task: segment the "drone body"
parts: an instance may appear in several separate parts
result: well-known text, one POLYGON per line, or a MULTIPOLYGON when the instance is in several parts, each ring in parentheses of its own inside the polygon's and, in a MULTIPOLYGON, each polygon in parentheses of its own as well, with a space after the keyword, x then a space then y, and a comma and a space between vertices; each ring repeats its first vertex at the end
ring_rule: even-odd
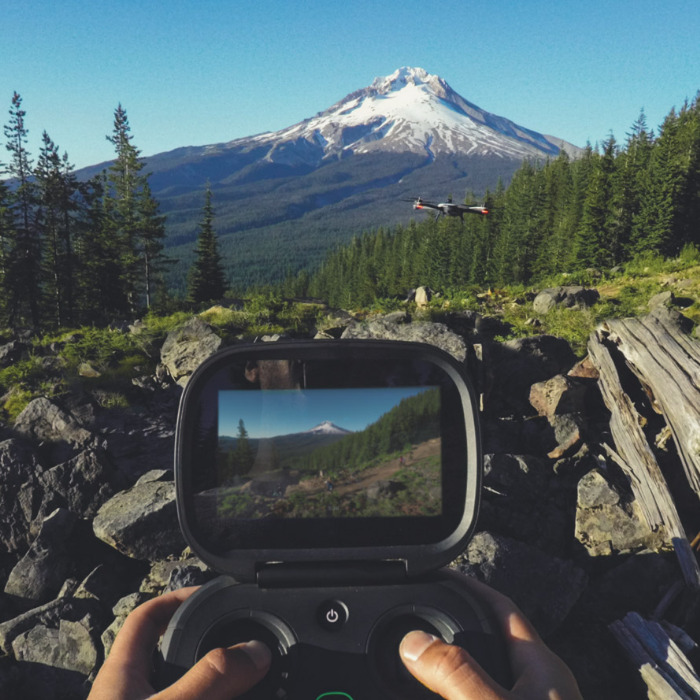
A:
POLYGON ((454 203, 451 198, 444 202, 433 202, 424 200, 420 197, 406 201, 412 201, 414 210, 432 209, 436 211, 436 218, 443 216, 457 216, 462 220, 465 213, 469 213, 485 215, 489 213, 488 209, 481 205, 463 204, 454 203))

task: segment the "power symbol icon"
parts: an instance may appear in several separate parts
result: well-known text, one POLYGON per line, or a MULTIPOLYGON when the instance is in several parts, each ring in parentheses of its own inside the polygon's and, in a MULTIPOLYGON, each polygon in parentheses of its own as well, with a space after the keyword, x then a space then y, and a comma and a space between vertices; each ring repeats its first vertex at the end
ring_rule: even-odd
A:
POLYGON ((348 610, 345 604, 337 600, 329 600, 322 603, 317 610, 317 621, 323 628, 329 631, 336 631, 342 628, 348 619, 348 610))

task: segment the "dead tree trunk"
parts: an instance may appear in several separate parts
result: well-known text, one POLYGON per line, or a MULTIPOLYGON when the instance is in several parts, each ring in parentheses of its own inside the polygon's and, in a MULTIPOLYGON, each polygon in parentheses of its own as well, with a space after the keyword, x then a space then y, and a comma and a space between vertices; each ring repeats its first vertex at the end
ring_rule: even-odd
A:
POLYGON ((671 430, 690 488, 700 497, 700 344, 682 331, 679 316, 663 308, 646 317, 637 319, 615 319, 607 322, 605 333, 608 341, 615 344, 648 393, 655 407, 664 417, 671 430))
MULTIPOLYGON (((642 421, 632 401, 623 388, 609 346, 612 342, 617 346, 660 408, 675 435, 692 435, 692 425, 700 436, 700 396, 697 379, 700 375, 697 347, 690 346, 677 328, 675 334, 659 331, 655 317, 648 319, 609 321, 589 339, 588 352, 600 375, 599 384, 604 401, 611 414, 610 427, 616 448, 605 446, 610 456, 624 472, 651 530, 659 533, 668 544, 674 547, 687 585, 696 590, 700 589, 700 567, 691 548, 665 478, 641 427, 642 421), (690 401, 695 401, 690 420, 683 414, 690 401)), ((692 470, 698 478, 700 470, 692 470)))

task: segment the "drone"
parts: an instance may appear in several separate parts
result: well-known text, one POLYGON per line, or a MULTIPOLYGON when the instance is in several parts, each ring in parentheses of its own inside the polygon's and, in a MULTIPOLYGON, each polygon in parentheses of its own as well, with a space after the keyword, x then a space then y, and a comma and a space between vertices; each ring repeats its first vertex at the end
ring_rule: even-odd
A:
POLYGON ((489 209, 483 206, 474 204, 460 204, 452 202, 452 197, 449 197, 447 201, 438 203, 424 200, 420 196, 413 199, 406 199, 402 201, 413 202, 413 209, 420 210, 427 208, 436 210, 435 218, 442 216, 457 216, 462 220, 465 213, 471 213, 485 215, 489 215, 489 209))

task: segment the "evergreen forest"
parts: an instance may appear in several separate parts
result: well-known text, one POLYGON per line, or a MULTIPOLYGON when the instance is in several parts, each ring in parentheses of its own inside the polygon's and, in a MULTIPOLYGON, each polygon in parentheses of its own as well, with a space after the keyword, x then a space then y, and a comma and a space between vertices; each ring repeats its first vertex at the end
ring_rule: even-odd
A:
MULTIPOLYGON (((700 244, 700 95, 691 103, 669 113, 656 136, 648 127, 643 113, 621 147, 612 135, 597 148, 588 145, 582 158, 572 160, 564 153, 542 164, 524 162, 508 185, 486 193, 484 204, 490 210, 487 216, 429 218, 404 226, 367 232, 331 253, 317 272, 288 280, 284 290, 310 294, 328 301, 333 307, 348 308, 371 304, 375 299, 404 296, 420 284, 448 294, 466 286, 495 287, 536 283, 559 274, 594 269, 603 272, 641 255, 676 256, 686 247, 700 244)), ((465 201, 474 201, 469 193, 465 201)))

